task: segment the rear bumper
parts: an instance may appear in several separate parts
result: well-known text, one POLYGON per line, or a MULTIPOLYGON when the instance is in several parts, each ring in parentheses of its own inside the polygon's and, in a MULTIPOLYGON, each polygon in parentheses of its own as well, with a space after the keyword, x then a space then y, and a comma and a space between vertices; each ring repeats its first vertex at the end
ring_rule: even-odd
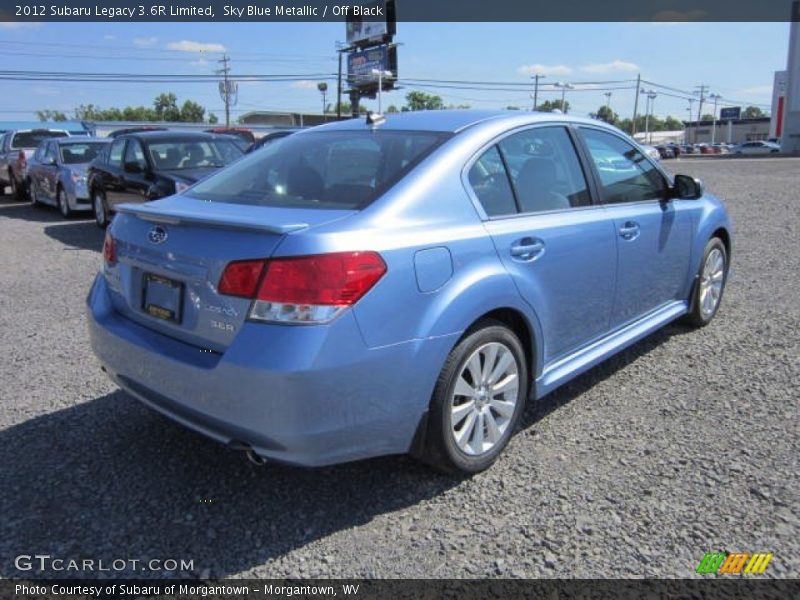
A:
POLYGON ((418 424, 427 407, 438 373, 458 334, 368 349, 350 311, 329 325, 304 327, 247 323, 224 354, 208 352, 140 326, 117 313, 112 307, 104 278, 98 274, 87 299, 89 329, 93 350, 112 379, 123 389, 147 405, 186 426, 224 444, 252 447, 259 455, 280 462, 305 466, 319 466, 387 454, 405 453, 410 449, 418 424))

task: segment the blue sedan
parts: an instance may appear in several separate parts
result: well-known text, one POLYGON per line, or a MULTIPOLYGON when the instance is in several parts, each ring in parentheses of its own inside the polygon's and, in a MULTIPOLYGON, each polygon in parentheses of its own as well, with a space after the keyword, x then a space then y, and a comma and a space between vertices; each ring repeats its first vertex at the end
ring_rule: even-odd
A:
POLYGON ((613 354, 680 317, 697 328, 710 322, 719 308, 731 258, 731 225, 724 205, 691 176, 670 176, 621 131, 597 121, 543 113, 432 111, 338 122, 296 133, 246 157, 178 195, 142 205, 122 205, 105 238, 103 266, 87 297, 92 346, 105 371, 119 386, 151 408, 252 458, 306 466, 324 465, 387 454, 410 453, 445 471, 473 473, 489 467, 507 445, 525 407, 613 354))
POLYGON ((45 204, 57 207, 64 218, 70 217, 74 211, 91 210, 92 206, 90 195, 87 186, 87 169, 89 164, 110 140, 90 137, 65 137, 45 140, 37 148, 29 164, 27 174, 27 185, 32 205, 45 204))

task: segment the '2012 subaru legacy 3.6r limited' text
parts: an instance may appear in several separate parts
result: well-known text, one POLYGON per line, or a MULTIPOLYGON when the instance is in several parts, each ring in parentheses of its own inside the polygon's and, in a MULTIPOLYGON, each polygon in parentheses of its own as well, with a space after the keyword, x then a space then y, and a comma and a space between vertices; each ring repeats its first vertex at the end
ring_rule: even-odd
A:
POLYGON ((442 469, 470 473, 489 467, 508 443, 527 401, 537 399, 647 334, 680 317, 697 327, 709 323, 720 305, 731 255, 731 227, 724 205, 690 176, 669 176, 626 135, 604 123, 557 114, 459 111, 433 111, 345 121, 298 132, 246 157, 179 194, 147 204, 119 206, 104 243, 104 263, 87 298, 92 348, 110 377, 138 400, 188 427, 259 459, 313 467, 391 453, 411 453, 442 469))

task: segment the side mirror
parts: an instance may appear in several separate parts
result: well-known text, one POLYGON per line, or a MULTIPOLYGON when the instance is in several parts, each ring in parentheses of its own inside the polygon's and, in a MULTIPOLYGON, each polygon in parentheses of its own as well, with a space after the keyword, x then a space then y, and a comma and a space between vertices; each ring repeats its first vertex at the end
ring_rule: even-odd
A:
POLYGON ((684 199, 700 199, 704 194, 704 188, 702 182, 697 178, 686 175, 679 174, 674 177, 673 192, 672 197, 684 199))
POLYGON ((124 162, 124 168, 125 172, 135 174, 142 173, 144 170, 142 166, 139 162, 135 161, 124 162))

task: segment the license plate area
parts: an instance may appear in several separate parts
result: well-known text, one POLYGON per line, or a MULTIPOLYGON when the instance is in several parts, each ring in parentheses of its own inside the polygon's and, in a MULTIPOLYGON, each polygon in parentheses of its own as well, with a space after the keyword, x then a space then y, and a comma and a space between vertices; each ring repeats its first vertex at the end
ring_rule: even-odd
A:
POLYGON ((184 290, 184 284, 159 275, 145 274, 143 280, 142 309, 146 314, 162 320, 178 324, 181 322, 184 290))

